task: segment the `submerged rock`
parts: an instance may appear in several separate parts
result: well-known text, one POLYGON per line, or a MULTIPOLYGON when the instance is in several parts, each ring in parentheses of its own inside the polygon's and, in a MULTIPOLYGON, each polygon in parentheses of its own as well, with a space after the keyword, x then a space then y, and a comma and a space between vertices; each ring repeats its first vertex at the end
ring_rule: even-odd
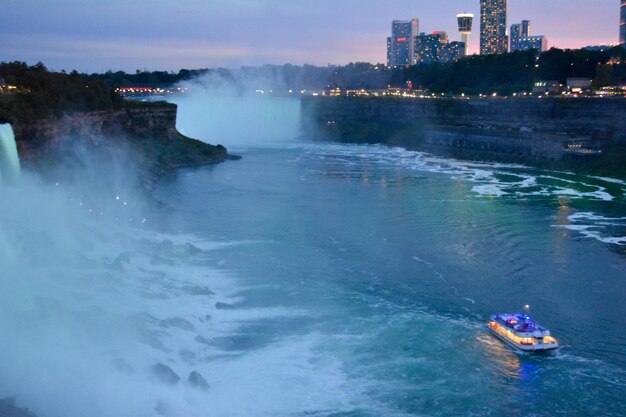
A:
POLYGON ((209 289, 205 287, 197 286, 185 286, 181 288, 184 292, 190 295, 197 296, 207 296, 214 295, 215 293, 209 289))
POLYGON ((157 403, 154 410, 157 414, 161 416, 168 417, 173 415, 173 411, 169 405, 162 401, 157 401, 157 403))
POLYGON ((161 326, 166 327, 173 327, 188 331, 194 331, 195 329, 192 323, 185 319, 176 317, 176 318, 165 319, 160 322, 161 326))
POLYGON ((114 368, 118 371, 125 374, 130 374, 134 373, 134 370, 124 359, 120 358, 115 358, 111 363, 114 368))
POLYGON ((180 355, 182 359, 189 363, 191 363, 196 359, 196 355, 195 353, 191 351, 186 349, 183 349, 179 351, 179 355, 180 355))
POLYGON ((215 305, 216 309, 221 310, 231 310, 236 308, 234 305, 221 302, 217 302, 215 305))
POLYGON ((169 366, 159 363, 152 366, 150 370, 154 378, 160 382, 169 385, 176 385, 181 379, 169 366))
POLYGON ((8 398, 0 399, 0 417, 35 417, 37 416, 26 408, 18 408, 15 404, 15 397, 10 397, 8 398))
POLYGON ((171 349, 167 348, 160 339, 158 333, 146 329, 140 333, 140 341, 145 344, 157 350, 167 353, 172 353, 171 349))
POLYGON ((205 391, 209 389, 209 385, 202 375, 198 372, 196 371, 192 371, 189 376, 187 381, 188 385, 194 388, 198 389, 205 390, 205 391))
POLYGON ((129 253, 123 253, 118 256, 115 259, 110 265, 113 269, 120 271, 124 270, 124 264, 129 264, 131 260, 131 257, 129 253))

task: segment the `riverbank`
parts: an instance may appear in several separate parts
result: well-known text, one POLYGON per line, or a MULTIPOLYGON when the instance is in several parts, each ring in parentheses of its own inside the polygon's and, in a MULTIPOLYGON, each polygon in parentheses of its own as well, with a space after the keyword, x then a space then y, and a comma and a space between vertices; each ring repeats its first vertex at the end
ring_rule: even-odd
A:
POLYGON ((564 99, 558 98, 506 99, 502 98, 478 99, 426 99, 338 97, 304 97, 302 101, 304 129, 316 139, 358 143, 377 143, 430 152, 443 156, 465 159, 523 163, 543 168, 566 169, 603 175, 626 177, 626 121, 623 116, 626 112, 626 99, 564 99))

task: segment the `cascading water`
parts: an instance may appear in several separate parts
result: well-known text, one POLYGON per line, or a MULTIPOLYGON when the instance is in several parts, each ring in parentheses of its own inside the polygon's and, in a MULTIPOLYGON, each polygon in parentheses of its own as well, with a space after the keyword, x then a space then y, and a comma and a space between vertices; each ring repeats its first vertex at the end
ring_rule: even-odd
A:
POLYGON ((0 124, 0 184, 5 183, 10 183, 16 180, 20 175, 20 164, 14 133, 11 124, 0 124))

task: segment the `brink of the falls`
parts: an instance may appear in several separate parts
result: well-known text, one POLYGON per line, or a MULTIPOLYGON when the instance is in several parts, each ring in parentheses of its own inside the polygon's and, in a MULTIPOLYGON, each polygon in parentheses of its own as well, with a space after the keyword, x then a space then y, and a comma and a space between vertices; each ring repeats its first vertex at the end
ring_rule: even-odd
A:
POLYGON ((0 124, 0 184, 9 184, 17 180, 20 175, 20 163, 14 133, 11 124, 0 124))

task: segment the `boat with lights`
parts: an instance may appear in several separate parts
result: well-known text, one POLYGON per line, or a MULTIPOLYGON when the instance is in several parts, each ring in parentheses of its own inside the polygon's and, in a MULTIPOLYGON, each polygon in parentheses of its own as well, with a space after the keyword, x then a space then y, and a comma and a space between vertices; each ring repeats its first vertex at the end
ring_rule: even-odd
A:
POLYGON ((488 327, 495 336, 517 349, 527 352, 544 352, 558 349, 559 345, 557 339, 550 335, 550 331, 541 326, 531 319, 528 315, 516 313, 505 313, 491 316, 491 319, 488 323, 488 327))

